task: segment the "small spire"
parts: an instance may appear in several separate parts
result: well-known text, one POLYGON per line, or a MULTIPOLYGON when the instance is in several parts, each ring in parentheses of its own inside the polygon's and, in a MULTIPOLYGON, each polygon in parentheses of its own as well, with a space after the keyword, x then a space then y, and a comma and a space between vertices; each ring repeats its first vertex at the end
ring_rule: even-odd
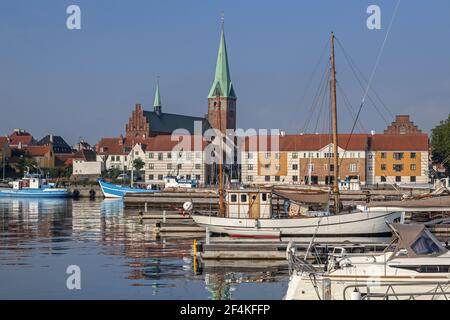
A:
POLYGON ((161 107, 162 107, 160 94, 159 85, 159 75, 157 78, 157 83, 155 95, 154 102, 153 107, 154 105, 154 111, 158 113, 162 112, 161 111, 161 107))

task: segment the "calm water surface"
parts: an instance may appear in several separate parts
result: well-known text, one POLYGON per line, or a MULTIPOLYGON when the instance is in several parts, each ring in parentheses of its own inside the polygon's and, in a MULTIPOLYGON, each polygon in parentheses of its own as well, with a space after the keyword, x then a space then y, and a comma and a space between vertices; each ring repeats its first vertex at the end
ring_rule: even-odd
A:
POLYGON ((194 272, 191 250, 193 237, 156 239, 152 233, 150 224, 140 224, 132 211, 124 210, 122 201, 22 200, 0 199, 0 299, 182 299, 281 299, 287 288, 288 277, 285 270, 278 268, 262 268, 258 271, 249 272, 239 267, 232 269, 227 267, 214 270, 205 265, 201 273, 194 272), (81 270, 81 290, 68 290, 66 286, 68 275, 65 270, 71 265, 78 265, 81 270))

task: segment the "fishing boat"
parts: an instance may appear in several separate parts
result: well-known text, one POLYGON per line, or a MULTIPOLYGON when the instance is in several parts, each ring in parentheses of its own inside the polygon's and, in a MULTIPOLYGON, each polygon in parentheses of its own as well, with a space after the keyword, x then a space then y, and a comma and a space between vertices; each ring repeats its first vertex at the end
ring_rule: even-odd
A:
POLYGON ((291 246, 288 250, 288 257, 291 274, 288 289, 284 299, 289 300, 372 300, 381 299, 388 300, 415 299, 438 300, 450 298, 450 253, 430 232, 424 225, 412 224, 390 224, 393 236, 391 243, 382 253, 362 254, 350 254, 343 248, 336 248, 328 258, 324 270, 318 271, 295 253, 295 247, 291 246))
MULTIPOLYGON (((339 165, 337 111, 336 86, 336 75, 334 49, 335 35, 331 33, 331 76, 330 85, 333 158, 334 177, 331 198, 328 193, 320 195, 322 203, 332 203, 334 207, 330 209, 328 205, 318 210, 312 209, 308 206, 308 202, 301 199, 294 200, 289 209, 289 214, 280 215, 273 210, 272 198, 273 194, 256 190, 228 190, 226 204, 224 198, 222 161, 219 161, 219 209, 218 213, 210 212, 205 213, 197 212, 191 212, 191 217, 197 224, 206 228, 211 232, 227 234, 236 237, 273 238, 295 236, 345 237, 350 236, 381 236, 390 235, 390 230, 386 222, 400 222, 403 215, 401 211, 371 210, 348 210, 344 212, 341 209, 339 181, 339 165)), ((185 208, 191 208, 194 206, 187 203, 185 208)), ((306 196, 312 197, 307 192, 306 196)), ((220 99, 217 104, 220 106, 220 99)), ((221 144, 224 139, 220 139, 221 144)))
POLYGON ((159 190, 147 189, 130 187, 118 185, 106 182, 103 180, 99 179, 98 181, 102 191, 105 198, 122 198, 128 193, 152 193, 159 192, 159 190))
POLYGON ((66 198, 70 196, 70 194, 68 190, 64 188, 57 188, 54 183, 47 183, 46 179, 42 178, 42 174, 34 173, 29 173, 28 169, 23 178, 19 180, 13 181, 12 188, 4 188, 0 189, 0 197, 29 198, 66 198))

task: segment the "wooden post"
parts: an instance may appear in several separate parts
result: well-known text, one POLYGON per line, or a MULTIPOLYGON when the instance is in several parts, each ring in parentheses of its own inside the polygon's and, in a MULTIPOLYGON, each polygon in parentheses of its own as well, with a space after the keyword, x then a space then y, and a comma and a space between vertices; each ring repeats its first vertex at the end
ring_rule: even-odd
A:
POLYGON ((163 210, 163 223, 166 223, 166 210, 163 210))
POLYGON ((208 244, 209 246, 210 242, 210 232, 208 227, 206 227, 206 244, 208 244))
POLYGON ((144 210, 146 214, 148 210, 148 208, 147 203, 146 201, 144 207, 146 208, 144 210))

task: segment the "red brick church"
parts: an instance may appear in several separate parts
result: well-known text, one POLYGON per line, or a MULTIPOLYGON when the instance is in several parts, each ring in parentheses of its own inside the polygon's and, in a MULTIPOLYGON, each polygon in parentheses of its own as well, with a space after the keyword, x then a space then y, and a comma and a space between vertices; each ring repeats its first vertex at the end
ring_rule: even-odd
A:
POLYGON ((208 96, 208 114, 204 117, 198 117, 186 115, 175 114, 163 112, 159 85, 157 85, 152 111, 143 110, 141 104, 136 104, 135 108, 126 126, 126 138, 145 138, 158 135, 170 135, 176 129, 186 129, 190 134, 194 134, 195 124, 201 125, 202 133, 209 128, 214 128, 224 132, 228 129, 236 129, 236 96, 231 79, 224 30, 222 23, 219 49, 214 80, 208 96))

